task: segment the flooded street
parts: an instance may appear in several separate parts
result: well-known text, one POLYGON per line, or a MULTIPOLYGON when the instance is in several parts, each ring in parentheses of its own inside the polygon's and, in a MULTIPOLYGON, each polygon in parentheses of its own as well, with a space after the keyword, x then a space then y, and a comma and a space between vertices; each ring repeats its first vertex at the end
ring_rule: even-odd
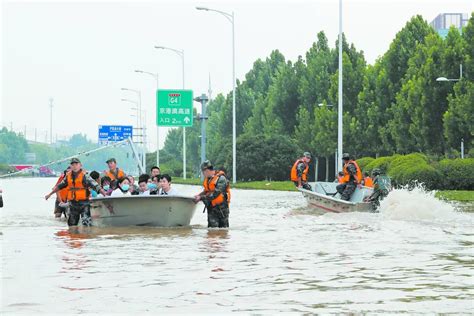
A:
MULTIPOLYGON (((2 180, 5 206, 1 210, 1 314, 64 313, 133 314, 156 313, 226 313, 233 312, 273 314, 277 312, 320 313, 355 312, 470 313, 474 306, 474 229, 472 213, 457 212, 453 208, 430 197, 421 198, 400 194, 397 201, 386 201, 382 213, 320 214, 308 209, 300 192, 285 192, 233 190, 229 230, 207 230, 206 216, 199 207, 189 228, 164 229, 154 228, 96 228, 77 234, 70 234, 64 221, 53 219, 53 198, 47 202, 42 198, 54 184, 56 179, 2 180)), ((200 187, 175 185, 180 191, 191 194, 198 192, 200 187)))

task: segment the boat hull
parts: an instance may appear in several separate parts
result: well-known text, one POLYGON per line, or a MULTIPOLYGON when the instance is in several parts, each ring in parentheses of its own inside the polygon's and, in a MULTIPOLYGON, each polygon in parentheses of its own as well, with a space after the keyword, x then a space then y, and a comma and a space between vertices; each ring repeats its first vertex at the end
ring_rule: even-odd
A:
POLYGON ((324 212, 342 213, 349 212, 373 212, 372 204, 363 201, 364 197, 369 196, 373 190, 367 187, 357 188, 353 194, 350 201, 344 201, 337 197, 334 197, 336 183, 322 182, 317 182, 315 183, 310 183, 313 189, 312 191, 301 188, 298 189, 306 199, 309 206, 324 212))
POLYGON ((96 198, 91 200, 91 214, 93 226, 106 227, 112 226, 116 227, 129 226, 147 226, 166 227, 189 226, 197 206, 191 197, 175 196, 126 196, 122 197, 108 197, 96 198))

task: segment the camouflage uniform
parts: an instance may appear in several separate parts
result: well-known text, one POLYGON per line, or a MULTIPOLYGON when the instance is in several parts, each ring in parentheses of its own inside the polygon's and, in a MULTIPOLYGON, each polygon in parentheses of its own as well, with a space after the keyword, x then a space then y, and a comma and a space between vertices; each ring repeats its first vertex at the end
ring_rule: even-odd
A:
MULTIPOLYGON (((91 226, 90 201, 87 200, 83 201, 68 201, 69 207, 68 226, 77 226, 80 218, 82 218, 82 226, 91 226)), ((89 174, 85 174, 83 180, 84 187, 93 189, 99 192, 101 188, 97 182, 91 178, 89 174)), ((67 187, 68 185, 67 177, 65 177, 62 182, 57 185, 57 191, 67 187)), ((77 175, 73 172, 72 175, 74 179, 77 175)))
MULTIPOLYGON (((229 206, 227 201, 227 197, 226 190, 229 183, 227 179, 224 175, 221 175, 217 181, 216 185, 215 190, 208 195, 202 194, 201 198, 207 209, 208 219, 208 227, 214 227, 225 228, 229 227, 229 206), (220 193, 224 193, 224 201, 221 205, 212 206, 211 201, 215 199, 220 193)), ((207 179, 208 182, 212 179, 207 179)))
POLYGON ((347 167, 347 170, 350 175, 350 178, 348 182, 341 184, 336 187, 337 192, 341 195, 341 199, 347 201, 349 201, 351 196, 355 190, 357 186, 356 176, 357 172, 357 169, 355 165, 351 163, 349 163, 347 167))
MULTIPOLYGON (((306 163, 302 162, 301 162, 296 166, 297 176, 300 178, 302 178, 304 170, 306 169, 307 165, 306 163)), ((311 185, 304 181, 301 181, 302 185, 303 188, 307 190, 312 190, 311 185)), ((296 181, 294 181, 295 186, 298 186, 298 182, 296 181)))
POLYGON ((368 201, 372 203, 372 205, 374 212, 380 205, 380 201, 384 199, 392 189, 391 180, 388 176, 382 175, 377 175, 374 179, 374 189, 373 193, 369 196, 368 201))

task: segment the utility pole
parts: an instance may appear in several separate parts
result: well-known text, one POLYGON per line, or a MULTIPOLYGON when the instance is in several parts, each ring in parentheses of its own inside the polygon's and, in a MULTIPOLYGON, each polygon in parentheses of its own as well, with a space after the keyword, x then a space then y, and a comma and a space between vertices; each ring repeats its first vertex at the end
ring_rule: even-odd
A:
POLYGON ((54 143, 53 142, 53 134, 52 130, 53 122, 52 124, 53 116, 53 98, 51 98, 49 99, 50 105, 50 144, 54 143))
POLYGON ((342 26, 343 28, 342 19, 342 0, 340 0, 339 3, 339 48, 339 55, 338 61, 339 65, 338 78, 338 148, 336 160, 336 164, 338 172, 343 170, 342 169, 343 133, 343 83, 342 46, 342 39, 343 41, 342 32, 342 26))
POLYGON ((201 120, 201 165, 206 159, 206 121, 207 119, 206 104, 209 99, 208 98, 204 93, 200 96, 193 99, 195 100, 193 101, 200 102, 202 106, 201 117, 200 115, 199 120, 201 120))

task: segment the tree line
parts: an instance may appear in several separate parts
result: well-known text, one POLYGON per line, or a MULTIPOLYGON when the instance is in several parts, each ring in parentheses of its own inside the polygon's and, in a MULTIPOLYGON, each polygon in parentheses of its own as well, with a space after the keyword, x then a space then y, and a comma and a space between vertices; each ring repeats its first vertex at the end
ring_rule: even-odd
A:
MULTIPOLYGON (((40 165, 45 164, 71 156, 73 156, 80 152, 85 152, 99 147, 83 134, 75 134, 66 141, 52 145, 41 143, 28 142, 22 134, 11 131, 4 127, 0 131, 0 173, 6 173, 13 170, 7 166, 13 164, 35 164, 40 165), (26 154, 34 154, 34 160, 29 160, 26 154)), ((95 170, 102 171, 107 168, 105 161, 111 157, 115 157, 119 163, 119 167, 128 172, 135 172, 137 163, 128 147, 120 147, 116 148, 108 148, 89 155, 78 156, 85 168, 89 171, 95 170)), ((61 171, 69 165, 69 161, 51 165, 52 170, 61 171)))
MULTIPOLYGON (((437 157, 459 157, 461 139, 469 156, 473 156, 474 120, 474 13, 461 32, 453 26, 444 40, 421 16, 415 16, 397 33, 388 50, 371 65, 366 62, 363 52, 359 50, 343 36, 343 94, 344 152, 349 152, 357 158, 368 156, 375 157, 418 152, 437 157), (462 79, 456 82, 437 82, 437 77, 459 78, 459 67, 462 63, 463 67, 462 79)), ((338 63, 338 42, 331 48, 325 33, 321 31, 317 35, 316 40, 306 53, 295 61, 288 60, 276 49, 264 60, 258 59, 242 81, 237 82, 236 95, 237 167, 239 180, 286 179, 293 161, 304 151, 309 151, 326 163, 325 173, 333 177, 328 168, 333 161, 337 145, 338 63)), ((216 166, 224 167, 231 175, 232 165, 232 93, 225 95, 219 94, 209 105, 207 156, 216 166)), ((182 129, 169 130, 161 155, 164 165, 169 165, 176 175, 181 174, 182 140, 182 129)), ((187 129, 187 148, 189 169, 198 175, 200 159, 200 122, 195 120, 194 126, 187 129)))

